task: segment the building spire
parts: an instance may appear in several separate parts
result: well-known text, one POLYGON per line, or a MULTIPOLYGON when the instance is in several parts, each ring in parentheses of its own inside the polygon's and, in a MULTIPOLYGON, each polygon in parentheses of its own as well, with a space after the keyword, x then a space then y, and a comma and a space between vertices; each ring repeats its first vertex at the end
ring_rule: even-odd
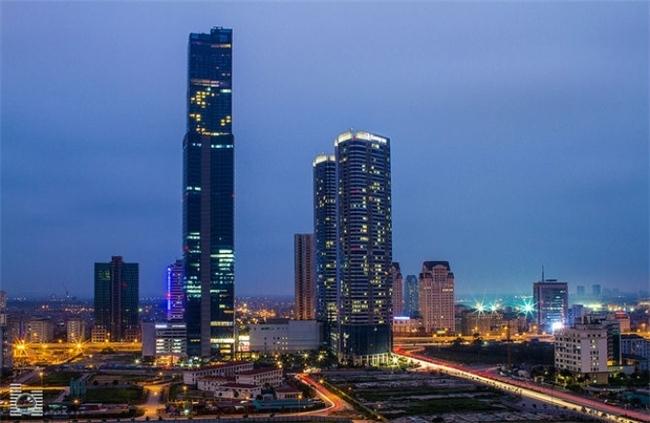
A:
POLYGON ((544 266, 543 264, 542 267, 542 277, 541 281, 544 282, 545 282, 544 266))

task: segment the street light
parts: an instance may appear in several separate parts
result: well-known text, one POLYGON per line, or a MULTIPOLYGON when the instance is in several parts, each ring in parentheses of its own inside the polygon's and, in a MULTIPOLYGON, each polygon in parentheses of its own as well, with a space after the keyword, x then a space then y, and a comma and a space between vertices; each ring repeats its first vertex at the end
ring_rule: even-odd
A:
POLYGON ((44 382, 44 372, 42 371, 40 371, 39 374, 41 381, 41 387, 43 386, 44 382))

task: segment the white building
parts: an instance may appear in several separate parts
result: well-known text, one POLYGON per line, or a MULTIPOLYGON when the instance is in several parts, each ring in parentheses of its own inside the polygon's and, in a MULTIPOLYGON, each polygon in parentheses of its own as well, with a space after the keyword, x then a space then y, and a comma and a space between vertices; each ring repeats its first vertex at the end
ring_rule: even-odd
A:
POLYGON ((254 399, 261 394, 261 387, 255 385, 235 383, 230 382, 225 384, 216 386, 213 391, 215 398, 232 399, 254 399))
POLYGON ((49 319, 33 319, 28 322, 27 327, 27 338, 28 342, 33 343, 45 343, 52 342, 54 335, 54 327, 52 323, 49 319))
POLYGON ((67 341, 71 343, 75 343, 82 342, 86 339, 86 324, 84 320, 80 319, 71 319, 66 322, 67 341))
POLYGON ((450 334, 455 332, 455 302, 454 285, 455 287, 454 275, 451 271, 450 266, 448 261, 424 261, 418 282, 419 292, 419 309, 425 333, 434 333, 436 332, 450 334))
POLYGON ((233 378, 239 373, 253 370, 253 362, 238 362, 234 361, 214 366, 199 369, 183 371, 183 383, 187 385, 196 385, 199 378, 208 377, 233 378))
POLYGON ((320 348, 321 344, 321 323, 315 320, 303 320, 273 319, 263 323, 250 325, 250 351, 257 352, 274 354, 275 353, 288 353, 302 351, 316 350, 320 348))
POLYGON ((282 369, 276 368, 262 368, 238 373, 236 376, 236 382, 240 384, 247 384, 259 386, 269 385, 274 387, 282 384, 283 377, 282 376, 282 369))
POLYGON ((559 370, 567 370, 574 374, 588 377, 591 382, 598 383, 606 383, 608 375, 608 353, 607 330, 599 326, 587 325, 576 325, 576 327, 562 329, 556 332, 555 337, 555 367, 559 370))

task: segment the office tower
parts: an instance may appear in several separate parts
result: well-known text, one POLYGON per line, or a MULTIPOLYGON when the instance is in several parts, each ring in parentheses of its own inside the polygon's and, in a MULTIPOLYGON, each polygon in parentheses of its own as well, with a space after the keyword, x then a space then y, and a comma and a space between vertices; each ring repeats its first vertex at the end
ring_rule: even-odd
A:
POLYGON ((215 26, 209 33, 193 33, 189 35, 188 58, 187 130, 183 143, 184 176, 183 191, 183 249, 184 253, 186 302, 185 318, 188 337, 188 355, 207 357, 216 354, 225 358, 232 357, 234 342, 234 138, 232 132, 232 30, 215 26))
POLYGON ((392 296, 393 316, 404 316, 403 297, 403 277, 401 272, 399 262, 393 262, 391 266, 392 290, 392 296))
POLYGON ((585 286, 583 285, 578 285, 576 289, 576 293, 578 297, 582 297, 581 298, 585 296, 585 286))
POLYGON ((311 320, 315 319, 315 280, 314 273, 315 269, 314 260, 314 243, 312 234, 294 234, 294 264, 295 286, 295 317, 299 320, 311 320))
POLYGON ((566 282, 559 282, 554 279, 544 279, 533 284, 533 293, 534 303, 536 310, 536 320, 538 327, 538 331, 550 333, 562 327, 567 323, 568 313, 568 286, 566 282))
POLYGON ((592 285, 592 296, 596 299, 600 298, 602 294, 602 292, 601 285, 597 284, 593 284, 595 285, 592 285))
POLYGON ((83 342, 86 338, 86 323, 83 319, 77 318, 67 320, 66 327, 67 341, 71 343, 83 342))
POLYGON ((95 325, 104 328, 111 341, 122 341, 131 338, 139 329, 138 309, 139 291, 139 265, 135 263, 125 263, 121 256, 113 256, 110 263, 94 263, 94 303, 95 325))
POLYGON ((419 316, 419 302, 418 281, 416 275, 407 275, 404 287, 404 315, 414 318, 419 316))
POLYGON ((418 282, 419 288, 419 310, 423 323, 425 333, 440 332, 451 333, 455 332, 455 307, 454 284, 454 275, 451 271, 450 266, 448 261, 424 261, 418 282))
POLYGON ((334 155, 321 155, 316 156, 313 162, 313 196, 314 218, 314 232, 316 275, 316 299, 317 319, 323 323, 324 331, 324 338, 331 350, 336 351, 338 343, 337 331, 338 319, 337 294, 337 266, 336 199, 337 193, 336 170, 336 160, 334 155))
POLYGON ((176 260, 174 264, 169 265, 167 268, 167 321, 182 321, 184 316, 185 306, 185 294, 183 286, 183 279, 184 265, 183 260, 176 260))
POLYGON ((387 361, 392 348, 391 317, 391 293, 392 233, 390 143, 388 138, 363 131, 350 131, 339 134, 335 141, 338 186, 337 195, 337 225, 338 253, 337 276, 339 286, 340 338, 338 357, 340 361, 366 365, 387 361))

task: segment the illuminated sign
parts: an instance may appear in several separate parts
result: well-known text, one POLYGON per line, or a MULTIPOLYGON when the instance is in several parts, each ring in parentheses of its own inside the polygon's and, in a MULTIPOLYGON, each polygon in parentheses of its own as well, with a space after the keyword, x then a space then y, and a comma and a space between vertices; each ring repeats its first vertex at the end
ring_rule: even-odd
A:
POLYGON ((37 389, 25 387, 25 390, 21 384, 10 384, 10 417, 43 417, 43 393, 42 389, 37 389))

